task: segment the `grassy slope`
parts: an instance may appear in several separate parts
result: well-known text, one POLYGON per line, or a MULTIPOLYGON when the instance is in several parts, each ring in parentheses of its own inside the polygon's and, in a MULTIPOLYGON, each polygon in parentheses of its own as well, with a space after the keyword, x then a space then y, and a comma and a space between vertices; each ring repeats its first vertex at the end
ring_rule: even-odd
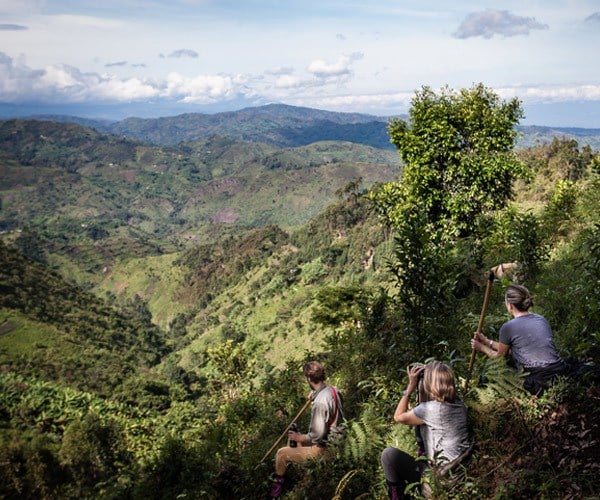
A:
POLYGON ((74 387, 105 392, 113 388, 141 366, 155 364, 167 351, 161 333, 149 322, 129 312, 120 311, 94 296, 65 281, 60 275, 39 264, 31 261, 0 242, 0 318, 4 326, 4 333, 0 338, 0 365, 6 368, 63 382, 74 387))
POLYGON ((129 259, 107 272, 103 280, 96 288, 98 293, 109 292, 119 296, 131 298, 137 295, 146 301, 153 317, 153 321, 165 330, 177 314, 186 311, 185 305, 177 301, 176 292, 183 278, 181 268, 172 263, 178 258, 177 252, 165 255, 136 258, 129 259))
POLYGON ((19 311, 6 309, 0 309, 0 349, 7 358, 15 358, 28 355, 32 350, 39 349, 46 349, 51 345, 57 351, 63 353, 68 356, 74 350, 73 345, 66 340, 66 336, 57 328, 43 322, 35 321, 19 311))

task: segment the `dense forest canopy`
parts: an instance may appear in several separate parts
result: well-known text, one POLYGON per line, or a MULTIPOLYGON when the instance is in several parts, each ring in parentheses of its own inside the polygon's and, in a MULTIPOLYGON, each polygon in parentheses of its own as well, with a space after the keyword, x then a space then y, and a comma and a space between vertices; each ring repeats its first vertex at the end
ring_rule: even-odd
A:
MULTIPOLYGON (((488 270, 499 263, 518 262, 517 280, 534 292, 535 310, 550 320, 560 355, 598 363, 600 348, 600 154, 568 137, 516 150, 520 102, 503 100, 481 84, 468 89, 433 91, 426 86, 415 94, 408 119, 391 120, 387 130, 399 157, 394 165, 387 152, 346 143, 315 143, 303 149, 278 150, 271 146, 214 138, 172 149, 151 147, 130 140, 102 139, 100 134, 52 125, 52 139, 36 142, 41 130, 22 123, 4 124, 21 135, 20 147, 2 146, 4 232, 0 244, 0 493, 1 498, 264 498, 272 471, 272 458, 260 460, 305 402, 307 388, 299 370, 304 360, 319 359, 344 397, 348 431, 330 459, 290 468, 285 498, 386 498, 378 454, 390 443, 412 454, 416 448, 411 430, 392 425, 392 414, 406 383, 406 365, 434 358, 453 365, 468 412, 474 452, 462 469, 430 485, 438 498, 597 498, 600 390, 595 379, 559 379, 542 397, 534 398, 522 390, 522 377, 501 361, 477 357, 472 373, 468 369, 469 341, 478 322, 488 270), (205 217, 195 207, 236 196, 244 182, 247 224, 211 222, 195 233, 191 229, 205 217), (249 195, 252 191, 276 204, 282 195, 299 210, 309 199, 333 195, 331 202, 295 223, 279 224, 249 195), (72 206, 91 213, 85 228, 72 206), (258 179, 276 183, 274 191, 258 188, 258 179), (57 216, 42 213, 52 201, 57 216), (44 175, 52 175, 53 185, 43 184, 44 175), (16 221, 31 223, 18 232, 16 221)), ((507 277, 493 283, 485 325, 486 334, 494 338, 507 317, 502 298, 507 277)), ((298 423, 306 428, 307 414, 298 423)))

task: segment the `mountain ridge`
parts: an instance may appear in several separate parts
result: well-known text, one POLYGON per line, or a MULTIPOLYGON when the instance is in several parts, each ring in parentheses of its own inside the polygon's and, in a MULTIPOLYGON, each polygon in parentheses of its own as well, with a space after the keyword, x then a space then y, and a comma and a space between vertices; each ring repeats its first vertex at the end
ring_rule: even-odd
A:
MULTIPOLYGON (((140 118, 132 117, 117 121, 100 120, 56 115, 29 117, 35 119, 66 122, 70 121, 91 127, 99 131, 123 136, 157 145, 175 145, 181 142, 193 141, 213 135, 224 135, 243 140, 264 142, 277 147, 290 147, 304 145, 321 140, 340 140, 365 144, 384 149, 395 150, 388 140, 387 125, 392 116, 387 117, 358 113, 344 113, 280 104, 270 104, 262 106, 249 107, 238 110, 210 114, 200 113, 187 113, 156 118, 140 118)), ((600 149, 600 128, 558 127, 539 125, 517 126, 522 135, 517 147, 527 147, 551 141, 554 137, 575 137, 583 145, 587 144, 596 149, 600 149)), ((404 120, 408 115, 397 115, 404 120)))

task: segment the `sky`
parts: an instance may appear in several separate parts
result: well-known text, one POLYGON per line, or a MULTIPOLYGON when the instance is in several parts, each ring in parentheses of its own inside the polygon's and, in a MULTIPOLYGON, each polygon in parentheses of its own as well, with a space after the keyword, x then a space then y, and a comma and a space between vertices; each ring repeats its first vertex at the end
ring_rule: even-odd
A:
POLYGON ((445 86, 458 90, 482 83, 505 99, 520 98, 526 114, 522 124, 574 127, 600 128, 600 0, 461 1, 427 0, 0 0, 0 116, 55 113, 102 118, 170 116, 187 112, 216 112, 274 103, 337 111, 389 116, 407 113, 416 91, 427 85, 436 91, 445 86))

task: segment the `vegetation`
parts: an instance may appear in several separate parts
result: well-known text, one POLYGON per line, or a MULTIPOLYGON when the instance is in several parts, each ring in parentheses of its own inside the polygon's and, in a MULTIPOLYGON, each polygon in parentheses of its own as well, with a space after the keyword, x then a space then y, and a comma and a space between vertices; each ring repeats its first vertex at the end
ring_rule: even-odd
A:
MULTIPOLYGON (((348 431, 330 460, 289 468, 286 498, 386 498, 378 455, 388 443, 415 452, 413 430, 392 424, 392 414, 405 384, 405 365, 433 357, 451 363, 457 373, 476 445, 468 463, 430 485, 437 498, 597 498, 599 424, 596 418, 600 396, 597 379, 560 379, 542 397, 532 398, 521 389, 521 377, 502 362, 477 358, 472 374, 468 372, 469 340, 478 322, 487 270, 501 262, 520 261, 520 278, 535 294, 535 310, 550 319, 561 354, 599 363, 600 327, 600 159, 597 151, 566 138, 515 151, 520 105, 515 101, 503 102, 482 85, 459 91, 422 89, 414 99, 409 122, 391 121, 390 133, 404 166, 404 176, 396 159, 395 173, 360 180, 360 174, 393 164, 374 162, 360 170, 350 158, 370 151, 347 143, 318 143, 293 151, 217 138, 167 150, 130 142, 134 155, 126 166, 95 165, 93 155, 67 168, 55 159, 44 162, 41 145, 23 145, 2 154, 2 216, 7 228, 16 219, 26 230, 4 234, 0 249, 0 485, 1 498, 262 498, 268 489, 273 459, 260 460, 304 402, 307 389, 299 371, 303 360, 318 358, 325 363, 331 382, 342 390, 348 431), (173 239, 176 224, 157 209, 157 200, 169 201, 180 218, 186 213, 181 193, 190 188, 233 192, 234 180, 259 175, 266 184, 284 174, 290 184, 319 174, 314 187, 339 165, 347 165, 330 190, 334 197, 317 214, 304 207, 295 224, 275 224, 267 216, 250 224, 210 224, 183 246, 173 239), (35 151, 33 165, 23 166, 16 151, 35 151), (49 195, 38 182, 42 173, 54 182, 49 195), (162 182, 150 165, 164 160, 162 182), (60 193, 67 204, 54 200, 55 219, 46 207, 60 193), (83 228, 78 213, 92 213, 83 228), (311 164, 326 155, 332 162, 311 164), (131 219, 118 219, 118 209, 131 219)), ((484 330, 492 337, 506 319, 502 289, 506 282, 493 286, 484 330)), ((251 190, 260 198, 265 192, 257 182, 251 190)), ((298 423, 306 429, 308 413, 298 423)))
POLYGON ((3 152, 0 181, 0 230, 10 232, 24 254, 53 266, 70 268, 70 275, 80 283, 98 282, 119 260, 171 253, 197 243, 211 243, 229 233, 276 223, 285 229, 301 226, 324 210, 336 197, 336 191, 360 176, 366 185, 393 179, 397 175, 398 161, 392 152, 349 143, 320 142, 303 147, 277 151, 261 143, 246 143, 217 136, 175 147, 151 147, 119 137, 104 135, 78 125, 36 121, 10 120, 1 124, 0 137, 3 152))

